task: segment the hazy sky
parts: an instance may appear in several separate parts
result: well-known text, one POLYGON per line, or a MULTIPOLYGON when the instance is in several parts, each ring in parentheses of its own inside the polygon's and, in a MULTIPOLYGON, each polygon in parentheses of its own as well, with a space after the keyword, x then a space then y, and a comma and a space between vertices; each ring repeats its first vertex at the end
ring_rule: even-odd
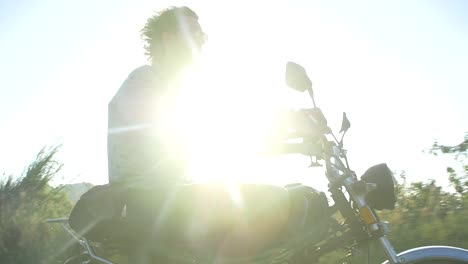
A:
MULTIPOLYGON (((254 1, 192 1, 129 1, 0 1, 0 168, 8 173, 18 174, 42 146, 60 142, 64 144, 59 158, 65 163, 64 176, 56 181, 65 183, 83 181, 102 183, 107 181, 106 148, 107 104, 129 72, 146 62, 138 32, 153 11, 169 5, 189 5, 200 15, 200 22, 210 37, 205 49, 206 64, 213 71, 205 83, 219 94, 225 108, 254 110, 255 105, 244 106, 243 97, 261 107, 264 98, 279 97, 292 107, 305 107, 308 102, 305 96, 286 90, 283 79, 285 62, 289 60, 297 61, 306 67, 313 81, 317 102, 329 119, 332 128, 338 131, 342 111, 347 112, 352 124, 345 141, 352 166, 359 174, 375 163, 386 162, 395 170, 406 170, 410 180, 436 179, 441 182, 446 180, 445 168, 447 160, 421 153, 436 139, 445 144, 459 144, 468 128, 468 77, 468 2, 460 1, 254 1)), ((310 171, 303 168, 308 164, 304 159, 286 158, 284 164, 268 168, 258 180, 276 183, 299 181, 323 184, 323 177, 313 169, 313 178, 305 178, 310 171), (276 175, 268 177, 273 170, 276 175)))

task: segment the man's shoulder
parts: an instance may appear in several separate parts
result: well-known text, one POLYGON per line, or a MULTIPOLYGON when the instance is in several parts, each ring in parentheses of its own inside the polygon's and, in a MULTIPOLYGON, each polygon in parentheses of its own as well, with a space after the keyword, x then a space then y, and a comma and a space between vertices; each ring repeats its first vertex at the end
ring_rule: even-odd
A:
POLYGON ((137 68, 130 72, 125 81, 123 82, 122 87, 128 86, 139 85, 149 82, 155 81, 154 80, 156 76, 155 71, 154 71, 152 66, 148 65, 144 65, 137 68))
POLYGON ((154 72, 151 66, 147 65, 143 65, 133 70, 122 84, 112 99, 110 103, 113 104, 122 100, 130 95, 134 94, 139 91, 145 90, 145 88, 153 86, 156 77, 154 72))
POLYGON ((133 70, 128 76, 126 82, 133 80, 141 80, 154 78, 155 74, 151 66, 149 65, 143 65, 133 70))

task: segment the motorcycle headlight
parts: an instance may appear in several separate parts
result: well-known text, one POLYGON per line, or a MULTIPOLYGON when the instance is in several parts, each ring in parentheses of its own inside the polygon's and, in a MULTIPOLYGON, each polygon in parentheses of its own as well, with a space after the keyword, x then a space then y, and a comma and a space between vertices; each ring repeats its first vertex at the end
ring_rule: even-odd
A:
POLYGON ((389 209, 394 209, 396 201, 395 186, 395 180, 393 174, 386 164, 384 163, 370 167, 361 177, 361 180, 367 183, 372 183, 376 185, 376 188, 368 193, 365 198, 367 203, 373 208, 378 210, 389 209))

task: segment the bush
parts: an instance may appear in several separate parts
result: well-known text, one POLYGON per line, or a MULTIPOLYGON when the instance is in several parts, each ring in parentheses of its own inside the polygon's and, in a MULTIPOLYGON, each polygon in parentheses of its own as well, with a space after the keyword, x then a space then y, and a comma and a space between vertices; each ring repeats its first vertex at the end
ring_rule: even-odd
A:
POLYGON ((55 155, 60 147, 54 147, 47 149, 42 149, 37 155, 35 160, 27 167, 25 171, 18 179, 14 180, 12 176, 7 177, 4 176, 0 183, 0 263, 15 263, 19 264, 34 263, 60 263, 63 253, 68 249, 66 245, 70 245, 70 240, 59 226, 52 226, 46 223, 46 219, 68 216, 72 206, 65 193, 59 188, 54 188, 49 185, 51 179, 60 172, 63 165, 55 160, 55 155))

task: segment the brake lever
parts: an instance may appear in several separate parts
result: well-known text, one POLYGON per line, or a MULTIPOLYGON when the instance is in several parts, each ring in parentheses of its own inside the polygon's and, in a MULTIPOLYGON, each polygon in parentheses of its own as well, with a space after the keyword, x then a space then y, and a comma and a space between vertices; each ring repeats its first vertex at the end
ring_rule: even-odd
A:
POLYGON ((311 167, 322 167, 323 165, 319 163, 317 158, 316 157, 314 162, 314 157, 312 156, 310 156, 310 160, 311 162, 309 166, 308 165, 309 169, 311 167))

